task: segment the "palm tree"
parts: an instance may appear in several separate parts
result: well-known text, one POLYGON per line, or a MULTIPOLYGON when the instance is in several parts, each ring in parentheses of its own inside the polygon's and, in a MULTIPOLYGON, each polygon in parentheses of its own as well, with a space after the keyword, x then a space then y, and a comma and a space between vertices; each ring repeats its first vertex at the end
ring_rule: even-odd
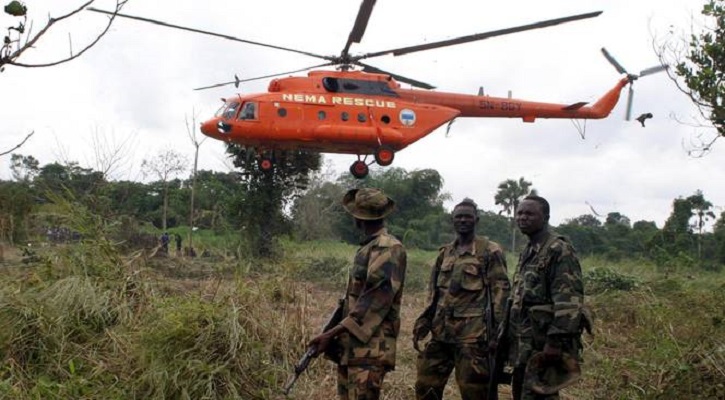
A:
POLYGON ((508 179, 498 185, 498 190, 495 196, 495 204, 502 206, 503 210, 498 213, 501 214, 506 213, 511 221, 512 234, 511 251, 516 251, 516 234, 514 214, 522 198, 530 194, 535 194, 535 189, 530 190, 532 183, 527 181, 522 177, 517 181, 512 179, 508 179))

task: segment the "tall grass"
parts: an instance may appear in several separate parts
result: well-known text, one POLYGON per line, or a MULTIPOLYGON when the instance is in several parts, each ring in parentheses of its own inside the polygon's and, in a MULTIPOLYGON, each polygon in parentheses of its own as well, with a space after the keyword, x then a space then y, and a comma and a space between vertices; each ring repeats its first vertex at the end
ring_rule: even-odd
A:
MULTIPOLYGON (((221 257, 184 259, 173 256, 149 259, 144 253, 122 254, 108 235, 115 224, 100 220, 78 205, 57 199, 66 222, 85 235, 79 244, 39 249, 37 260, 26 266, 5 268, 0 275, 0 399, 276 399, 295 362, 319 328, 344 288, 357 246, 334 242, 295 242, 282 240, 282 256, 272 261, 240 257, 234 237, 199 241, 221 257)), ((677 273, 663 273, 650 264, 634 260, 615 263, 595 258, 582 259, 590 304, 596 318, 595 337, 586 337, 584 380, 563 392, 563 399, 725 399, 725 275, 681 270, 677 273)), ((424 291, 436 251, 409 250, 397 369, 386 378, 385 399, 413 400, 416 355, 409 341, 412 322, 425 305, 424 291)), ((292 398, 333 398, 335 371, 329 363, 318 359, 296 385, 292 398)), ((516 255, 508 254, 509 272, 514 274, 516 255)), ((458 399, 455 388, 448 387, 445 398, 458 399)))

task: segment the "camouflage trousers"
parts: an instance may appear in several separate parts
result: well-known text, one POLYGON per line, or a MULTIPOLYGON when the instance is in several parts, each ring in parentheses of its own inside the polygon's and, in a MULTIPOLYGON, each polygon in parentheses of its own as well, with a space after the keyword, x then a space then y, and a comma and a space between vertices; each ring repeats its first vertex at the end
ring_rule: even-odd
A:
POLYGON ((487 354, 487 348, 480 344, 456 344, 431 341, 418 356, 417 363, 417 377, 415 386, 416 400, 442 400, 445 386, 451 373, 455 368, 455 378, 461 393, 462 400, 486 400, 488 387, 489 377, 487 354))
POLYGON ((384 367, 380 366, 365 365, 357 366, 348 366, 338 365, 337 391, 339 400, 378 400, 381 396, 381 388, 386 371, 384 367))
POLYGON ((526 366, 519 366, 514 369, 512 379, 512 394, 513 400, 559 400, 559 394, 545 395, 537 394, 524 388, 526 366))

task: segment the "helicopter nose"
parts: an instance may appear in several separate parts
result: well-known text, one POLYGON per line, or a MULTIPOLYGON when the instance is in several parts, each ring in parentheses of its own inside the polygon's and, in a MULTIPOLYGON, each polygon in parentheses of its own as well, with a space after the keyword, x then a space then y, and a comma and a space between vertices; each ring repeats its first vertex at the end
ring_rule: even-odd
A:
POLYGON ((215 118, 210 120, 209 120, 202 123, 200 128, 202 133, 213 138, 219 139, 223 139, 225 135, 231 131, 231 125, 223 121, 222 119, 215 118))

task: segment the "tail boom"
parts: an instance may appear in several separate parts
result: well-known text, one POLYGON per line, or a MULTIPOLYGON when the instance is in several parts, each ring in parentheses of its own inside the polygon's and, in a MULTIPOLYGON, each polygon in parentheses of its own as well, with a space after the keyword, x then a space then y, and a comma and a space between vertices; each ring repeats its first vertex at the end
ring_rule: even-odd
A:
POLYGON ((511 98, 501 98, 488 96, 472 95, 408 89, 400 89, 396 90, 400 97, 411 102, 434 104, 461 110, 460 117, 522 118, 526 122, 533 122, 538 118, 585 119, 599 119, 606 118, 611 112, 617 103, 622 89, 629 83, 629 79, 625 77, 591 106, 584 106, 585 103, 563 104, 535 102, 511 98))

